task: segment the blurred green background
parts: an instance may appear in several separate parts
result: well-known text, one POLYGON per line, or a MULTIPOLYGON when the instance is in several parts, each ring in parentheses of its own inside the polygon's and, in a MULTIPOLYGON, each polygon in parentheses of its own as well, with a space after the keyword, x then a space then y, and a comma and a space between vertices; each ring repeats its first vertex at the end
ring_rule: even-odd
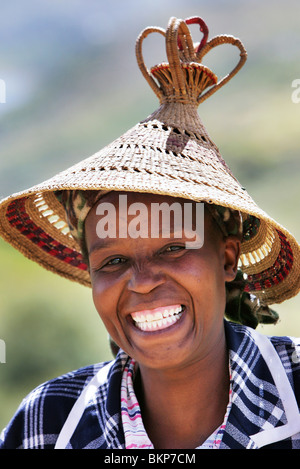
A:
MULTIPOLYGON (((46 179, 95 152, 159 107, 157 99, 144 80, 136 64, 134 49, 136 37, 148 25, 166 27, 170 16, 184 18, 196 15, 204 18, 210 30, 210 37, 219 34, 231 34, 240 38, 246 46, 249 58, 244 68, 230 83, 201 106, 199 112, 212 138, 220 148, 223 156, 239 180, 262 208, 284 225, 300 240, 299 202, 300 198, 300 130, 300 105, 292 102, 292 81, 300 77, 300 0, 275 1, 271 0, 183 0, 110 0, 42 0, 2 0, 0 11, 0 78, 6 82, 6 104, 0 104, 0 196, 4 197, 46 179)), ((111 359, 105 330, 94 309, 90 290, 58 277, 26 259, 0 239, 0 338, 6 343, 6 363, 0 363, 0 429, 6 425, 24 396, 41 382, 84 365, 111 359)), ((299 296, 275 307, 282 317, 278 326, 259 328, 266 334, 300 336, 299 296)), ((211 59, 204 60, 220 77, 234 67, 238 54, 227 45, 211 54, 211 59)), ((150 67, 165 58, 161 36, 145 41, 145 59, 150 67)), ((200 37, 195 26, 194 37, 200 37)))

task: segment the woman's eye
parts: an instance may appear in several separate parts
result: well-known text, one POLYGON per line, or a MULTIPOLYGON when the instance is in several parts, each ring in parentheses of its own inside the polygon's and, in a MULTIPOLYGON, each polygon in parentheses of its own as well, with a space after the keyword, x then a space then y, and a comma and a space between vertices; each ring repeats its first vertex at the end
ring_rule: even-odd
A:
POLYGON ((109 261, 108 261, 106 265, 116 265, 121 264, 127 261, 126 260, 126 259, 119 257, 115 257, 117 258, 114 258, 109 261))
POLYGON ((95 272, 99 272, 109 271, 114 267, 118 267, 125 263, 126 261, 126 259, 121 257, 116 257, 104 262, 102 262, 100 266, 93 269, 95 272))
POLYGON ((179 251, 184 249, 184 246, 178 245, 170 245, 172 246, 168 246, 165 250, 167 252, 174 252, 179 251))

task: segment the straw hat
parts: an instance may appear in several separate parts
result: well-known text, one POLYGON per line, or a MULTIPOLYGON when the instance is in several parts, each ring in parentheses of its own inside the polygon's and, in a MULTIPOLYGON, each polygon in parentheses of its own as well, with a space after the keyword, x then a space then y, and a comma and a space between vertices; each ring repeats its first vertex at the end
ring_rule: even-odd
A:
POLYGON ((234 37, 222 35, 207 41, 208 29, 201 18, 191 18, 184 21, 172 17, 166 30, 154 27, 146 28, 137 39, 136 48, 137 61, 142 73, 160 101, 160 107, 151 115, 94 155, 42 183, 4 199, 0 204, 0 230, 2 237, 29 258, 56 273, 85 285, 90 285, 89 274, 78 244, 70 234, 64 209, 53 192, 69 189, 129 191, 162 194, 220 205, 241 211, 244 222, 244 229, 240 263, 240 268, 247 276, 246 291, 255 294, 263 304, 278 303, 295 295, 300 290, 299 246, 291 234, 259 208, 233 175, 221 156, 217 147, 211 140, 198 114, 197 106, 231 79, 245 63, 247 55, 242 43, 234 37), (240 50, 238 65, 225 77, 219 81, 213 72, 201 64, 202 59, 212 48, 226 43, 231 44, 240 50), (162 63, 148 70, 144 62, 142 52, 143 41, 151 33, 158 33, 165 38, 168 63, 162 63), (198 23, 203 34, 202 42, 198 45, 193 44, 188 26, 192 23, 198 23))

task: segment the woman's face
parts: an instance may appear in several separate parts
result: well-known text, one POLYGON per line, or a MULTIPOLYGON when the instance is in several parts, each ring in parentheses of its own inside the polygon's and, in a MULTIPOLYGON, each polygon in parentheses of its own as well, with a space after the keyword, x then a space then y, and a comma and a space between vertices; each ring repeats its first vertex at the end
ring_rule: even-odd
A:
MULTIPOLYGON (((119 192, 109 192, 93 208, 86 219, 85 230, 94 302, 98 312, 113 340, 130 356, 142 365, 153 368, 162 369, 189 365, 211 354, 216 355, 218 348, 224 345, 224 330, 223 321, 225 306, 225 282, 233 280, 235 276, 239 252, 239 242, 234 238, 223 239, 221 233, 207 212, 204 216, 204 243, 202 247, 187 248, 191 234, 185 231, 172 233, 175 224, 171 225, 171 233, 166 237, 159 220, 160 237, 134 237, 129 234, 127 229, 130 224, 132 234, 132 219, 136 223, 137 219, 119 209, 119 192), (115 207, 117 222, 116 231, 112 230, 108 238, 99 237, 100 229, 103 225, 103 217, 99 215, 102 203, 110 203, 115 207)), ((136 202, 143 203, 147 210, 139 213, 139 228, 152 225, 151 208, 155 203, 167 202, 170 206, 175 201, 181 205, 183 214, 186 200, 163 196, 147 194, 127 193, 127 207, 136 202)))

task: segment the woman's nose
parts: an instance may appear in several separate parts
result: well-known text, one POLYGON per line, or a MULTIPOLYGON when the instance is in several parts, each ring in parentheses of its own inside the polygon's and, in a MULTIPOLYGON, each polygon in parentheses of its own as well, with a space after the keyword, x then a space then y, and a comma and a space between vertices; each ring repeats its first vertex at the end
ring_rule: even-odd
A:
POLYGON ((133 292, 144 294, 149 293, 157 287, 165 282, 165 275, 161 271, 149 266, 150 265, 145 265, 145 266, 132 269, 132 273, 128 283, 128 289, 133 292))

